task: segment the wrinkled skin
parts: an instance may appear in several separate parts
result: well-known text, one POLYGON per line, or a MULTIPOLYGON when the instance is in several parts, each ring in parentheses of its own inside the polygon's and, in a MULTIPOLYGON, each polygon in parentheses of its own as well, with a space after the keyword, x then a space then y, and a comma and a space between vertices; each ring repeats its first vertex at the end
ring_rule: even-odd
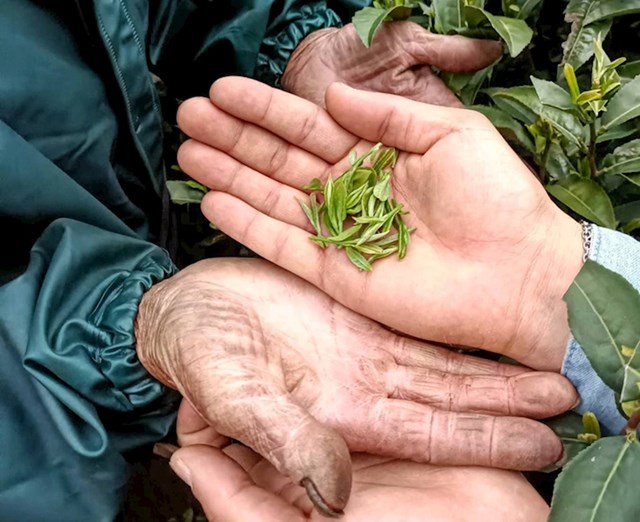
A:
POLYGON ((502 56, 503 48, 499 42, 433 34, 411 22, 396 22, 382 24, 370 49, 365 48, 351 23, 340 29, 330 28, 314 32, 303 40, 290 59, 281 81, 284 89, 324 106, 324 94, 330 84, 337 81, 365 90, 397 94, 419 101, 440 105, 462 106, 459 100, 433 72, 432 67, 451 72, 472 72, 488 66, 502 56))
POLYGON ((297 483, 304 478, 312 480, 324 500, 337 511, 345 507, 351 486, 350 450, 437 464, 477 465, 516 469, 537 469, 556 463, 562 456, 562 444, 546 426, 524 417, 541 418, 564 412, 577 402, 574 389, 562 376, 465 356, 394 334, 379 325, 347 309, 310 284, 264 261, 215 259, 198 263, 150 289, 142 299, 136 322, 137 349, 141 361, 159 380, 179 390, 211 428, 213 439, 234 438, 247 444, 297 483))
MULTIPOLYGON (((351 500, 341 520, 345 522, 423 522, 427 520, 441 522, 475 522, 485 520, 493 522, 545 522, 550 509, 521 474, 502 470, 474 467, 441 467, 362 454, 353 454, 353 491, 351 500)), ((302 488, 280 473, 270 464, 248 448, 235 444, 221 450, 206 425, 184 402, 178 417, 178 433, 184 447, 173 454, 171 465, 190 485, 210 520, 218 522, 295 522, 327 520, 314 508, 302 488)))
POLYGON ((582 265, 581 226, 556 207, 536 179, 485 117, 475 112, 423 104, 394 96, 355 90, 340 84, 331 85, 326 97, 327 112, 309 102, 248 79, 224 78, 215 83, 208 98, 194 98, 183 103, 178 115, 179 126, 194 139, 185 143, 179 151, 179 163, 188 174, 212 189, 202 203, 202 211, 220 229, 264 257, 307 280, 349 308, 400 331, 419 338, 496 351, 537 369, 559 371, 569 335, 566 307, 562 297, 582 265), (392 181, 393 196, 409 210, 404 222, 416 228, 405 260, 390 257, 375 263, 373 273, 360 273, 339 249, 322 249, 308 239, 312 229, 297 202, 309 197, 299 189, 315 177, 340 176, 349 166, 347 156, 351 150, 366 151, 377 141, 400 150, 392 181))

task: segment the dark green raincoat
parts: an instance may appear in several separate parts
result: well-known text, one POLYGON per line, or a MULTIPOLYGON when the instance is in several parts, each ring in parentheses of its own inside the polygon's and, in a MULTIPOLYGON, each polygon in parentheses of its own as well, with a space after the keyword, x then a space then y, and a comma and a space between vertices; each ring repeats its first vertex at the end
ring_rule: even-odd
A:
POLYGON ((0 317, 0 521, 111 521, 117 514, 127 480, 126 453, 165 436, 175 418, 175 398, 147 374, 136 358, 132 326, 140 296, 154 283, 176 270, 163 245, 167 234, 162 222, 164 176, 162 161, 162 118, 149 70, 158 73, 176 98, 204 94, 214 79, 227 74, 249 75, 273 83, 280 76, 293 49, 304 36, 319 28, 338 25, 365 1, 345 0, 339 5, 293 0, 0 0, 0 317))

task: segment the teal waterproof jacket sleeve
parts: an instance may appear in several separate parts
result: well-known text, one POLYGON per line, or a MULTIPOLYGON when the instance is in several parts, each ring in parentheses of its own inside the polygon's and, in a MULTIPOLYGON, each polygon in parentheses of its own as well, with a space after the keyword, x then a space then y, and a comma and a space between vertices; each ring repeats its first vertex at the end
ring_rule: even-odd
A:
POLYGON ((126 452, 157 440, 167 433, 175 417, 175 397, 149 375, 136 358, 133 322, 143 291, 175 271, 166 251, 142 240, 68 176, 0 122, 0 222, 5 233, 0 259, 0 447, 3 465, 0 474, 0 520, 25 520, 106 521, 115 519, 126 486, 127 474, 126 452), (34 234, 38 236, 31 249, 24 249, 34 234))
POLYGON ((316 30, 331 27, 339 27, 349 22, 355 11, 370 4, 367 0, 324 0, 308 2, 297 0, 249 0, 241 2, 227 2, 184 0, 167 0, 152 3, 150 30, 150 57, 157 73, 181 97, 205 95, 215 78, 230 75, 239 75, 253 77, 272 85, 277 84, 292 53, 301 40, 316 30))
POLYGON ((296 44, 311 31, 347 20, 359 5, 353 2, 305 2, 294 0, 209 1, 205 0, 67 0, 56 2, 1 0, 0 5, 0 226, 3 232, 0 251, 0 520, 95 522, 114 520, 119 510, 128 479, 126 453, 162 438, 174 423, 177 397, 149 376, 136 357, 133 325, 138 304, 146 288, 176 271, 169 255, 152 241, 162 242, 164 173, 162 162, 162 115, 149 68, 155 70, 180 97, 206 93, 212 81, 225 74, 278 75, 296 44))

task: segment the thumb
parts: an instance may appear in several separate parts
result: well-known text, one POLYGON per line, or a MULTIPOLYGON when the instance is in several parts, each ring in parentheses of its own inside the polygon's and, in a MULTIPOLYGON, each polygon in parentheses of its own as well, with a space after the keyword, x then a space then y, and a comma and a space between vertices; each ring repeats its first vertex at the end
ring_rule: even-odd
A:
POLYGON ((394 95, 358 90, 344 84, 334 83, 328 88, 325 98, 326 108, 333 119, 342 127, 356 136, 374 142, 381 142, 388 146, 395 147, 407 152, 423 154, 434 144, 448 134, 461 128, 482 125, 489 129, 493 129, 483 116, 474 111, 425 104, 394 95))
POLYGON ((189 394, 191 402, 201 415, 218 433, 240 441, 268 460, 281 473, 304 486, 317 509, 325 515, 339 515, 346 505, 350 495, 352 478, 350 454, 346 443, 336 431, 320 423, 301 406, 292 401, 285 389, 279 383, 275 383, 266 371, 241 369, 236 365, 235 369, 225 368, 206 381, 217 385, 204 387, 201 393, 189 394))
POLYGON ((190 486, 194 495, 202 506, 208 519, 217 522, 280 522, 284 520, 295 522, 304 520, 301 512, 274 494, 257 486, 241 466, 217 448, 196 445, 180 449, 173 454, 170 464, 175 473, 190 486))
POLYGON ((458 35, 442 35, 434 34, 413 23, 407 23, 404 29, 407 33, 403 38, 406 49, 413 58, 417 64, 427 64, 447 72, 460 73, 477 71, 490 65, 501 57, 504 51, 502 43, 494 40, 480 39, 474 39, 458 35))

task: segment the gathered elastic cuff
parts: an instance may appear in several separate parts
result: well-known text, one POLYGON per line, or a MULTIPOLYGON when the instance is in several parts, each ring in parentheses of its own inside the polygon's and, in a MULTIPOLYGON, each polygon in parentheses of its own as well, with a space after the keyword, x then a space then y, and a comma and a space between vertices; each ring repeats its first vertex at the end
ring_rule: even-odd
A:
POLYGON ((285 28, 276 34, 269 36, 264 40, 258 57, 255 78, 272 86, 279 86, 282 75, 292 54, 300 42, 307 36, 317 30, 330 27, 341 27, 342 23, 337 14, 326 6, 325 1, 304 4, 285 28))

